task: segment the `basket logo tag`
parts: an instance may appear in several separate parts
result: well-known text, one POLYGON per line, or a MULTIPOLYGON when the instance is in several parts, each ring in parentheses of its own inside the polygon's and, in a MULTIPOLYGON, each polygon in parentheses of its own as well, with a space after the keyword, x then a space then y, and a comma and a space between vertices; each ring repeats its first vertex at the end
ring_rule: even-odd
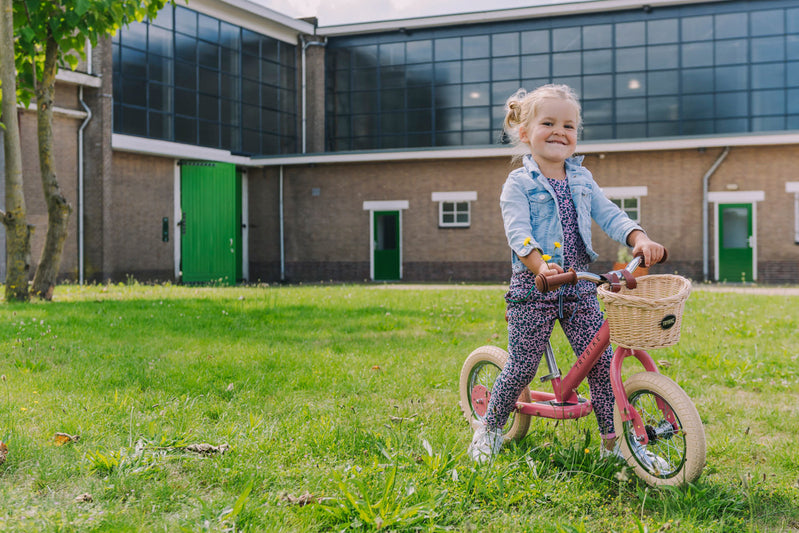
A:
POLYGON ((676 323, 676 316, 672 314, 666 316, 660 321, 660 325, 661 329, 666 330, 672 328, 676 323))

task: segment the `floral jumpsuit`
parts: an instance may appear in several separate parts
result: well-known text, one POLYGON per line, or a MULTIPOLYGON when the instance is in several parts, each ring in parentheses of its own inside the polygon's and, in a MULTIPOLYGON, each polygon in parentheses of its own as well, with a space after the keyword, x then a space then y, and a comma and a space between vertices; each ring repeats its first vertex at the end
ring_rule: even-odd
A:
MULTIPOLYGON (((556 292, 543 294, 534 288, 534 275, 528 270, 513 274, 506 297, 509 338, 509 358, 493 387, 487 411, 486 424, 490 430, 503 427, 521 392, 533 380, 557 318, 576 355, 582 353, 604 321, 596 295, 596 287, 589 281, 580 281, 576 286, 564 285, 556 292)), ((570 192, 568 180, 547 180, 555 191, 563 233, 564 269, 586 270, 590 259, 577 227, 577 214, 570 192)), ((613 416, 614 399, 609 376, 612 351, 609 345, 587 376, 592 403, 601 434, 608 439, 614 437, 613 416)))

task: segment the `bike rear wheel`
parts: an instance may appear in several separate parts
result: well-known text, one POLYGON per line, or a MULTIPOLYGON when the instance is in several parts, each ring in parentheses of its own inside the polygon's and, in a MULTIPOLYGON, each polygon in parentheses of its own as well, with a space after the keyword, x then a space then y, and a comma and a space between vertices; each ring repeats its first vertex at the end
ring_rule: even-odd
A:
POLYGON ((647 432, 649 442, 646 446, 639 443, 632 422, 622 422, 618 404, 614 411, 614 421, 622 455, 638 476, 650 485, 681 485, 693 482, 700 476, 705 464, 706 448, 704 429, 699 415, 693 403, 679 385, 666 376, 655 372, 641 372, 630 377, 624 384, 629 402, 640 416, 647 432), (673 413, 674 423, 668 422, 665 412, 673 413))
MULTIPOLYGON (((472 428, 476 430, 476 425, 484 421, 489 397, 496 380, 507 361, 508 353, 504 350, 495 346, 483 346, 473 351, 467 358, 462 367, 459 386, 461 410, 472 428)), ((513 410, 502 430, 504 441, 521 440, 527 433, 530 423, 530 417, 513 410)), ((529 403, 531 399, 529 388, 525 387, 519 397, 519 401, 529 403)))

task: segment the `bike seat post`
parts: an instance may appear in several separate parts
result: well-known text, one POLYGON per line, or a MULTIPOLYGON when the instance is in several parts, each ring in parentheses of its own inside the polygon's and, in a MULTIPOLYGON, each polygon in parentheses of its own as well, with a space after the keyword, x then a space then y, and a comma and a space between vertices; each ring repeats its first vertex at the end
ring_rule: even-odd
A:
POLYGON ((545 347, 545 352, 544 356, 549 372, 547 375, 541 377, 539 381, 544 382, 561 377, 560 371, 557 365, 555 358, 554 352, 550 341, 548 341, 545 347))

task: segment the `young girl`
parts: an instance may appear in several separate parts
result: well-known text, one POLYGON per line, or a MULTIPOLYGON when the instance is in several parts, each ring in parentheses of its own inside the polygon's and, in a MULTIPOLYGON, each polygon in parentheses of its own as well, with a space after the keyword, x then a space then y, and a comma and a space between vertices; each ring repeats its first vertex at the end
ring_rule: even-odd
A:
MULTIPOLYGON (((509 339, 509 357, 492 390, 484 425, 477 428, 468 452, 475 461, 482 462, 491 459, 500 449, 503 439, 501 431, 523 388, 531 383, 557 318, 575 353, 582 353, 603 322, 594 284, 583 280, 574 286, 565 285, 558 291, 544 294, 535 289, 535 275, 558 273, 569 268, 584 272, 598 254, 593 250, 591 235, 592 219, 614 240, 633 247, 633 255, 642 254, 647 265, 661 261, 665 248, 648 238, 642 229, 604 196, 588 170, 581 166, 582 157, 573 157, 581 121, 579 100, 573 90, 566 85, 545 85, 529 93, 522 89, 508 99, 504 129, 514 142, 530 150, 523 158, 523 167, 511 172, 503 187, 500 202, 507 239, 512 250, 513 273, 506 296, 509 339)), ((588 375, 589 389, 603 444, 600 451, 602 456, 618 455, 613 424, 614 400, 609 375, 612 352, 609 346, 588 375)))

